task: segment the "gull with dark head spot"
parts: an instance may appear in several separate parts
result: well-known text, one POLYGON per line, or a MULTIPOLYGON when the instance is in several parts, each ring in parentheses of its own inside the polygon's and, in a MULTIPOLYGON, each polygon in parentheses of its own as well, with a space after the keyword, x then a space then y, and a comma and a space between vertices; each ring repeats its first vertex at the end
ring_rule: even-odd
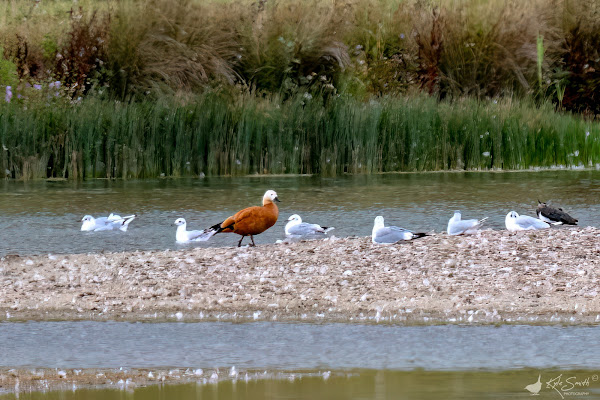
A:
POLYGON ((528 216, 520 216, 516 211, 510 211, 506 216, 505 221, 506 229, 512 232, 527 230, 533 230, 546 229, 550 227, 549 224, 539 219, 528 216))
POLYGON ((417 233, 400 227, 392 226, 385 227, 384 222, 384 218, 378 215, 375 219, 374 226, 372 232, 372 242, 375 244, 393 244, 401 241, 405 241, 427 236, 425 233, 417 233))
POLYGON ((448 225, 447 231, 449 235, 453 235, 472 234, 476 233, 481 224, 488 218, 486 217, 480 220, 473 219, 467 220, 461 220, 461 211, 455 211, 454 216, 449 220, 448 225))
POLYGON ((288 236, 306 236, 324 234, 335 228, 331 227, 323 227, 317 224, 312 224, 303 222, 301 217, 297 214, 293 214, 288 218, 288 222, 285 227, 285 234, 288 236))
POLYGON ((538 218, 543 221, 555 225, 567 224, 570 225, 577 225, 578 220, 572 217, 561 208, 556 208, 548 206, 546 203, 543 203, 538 200, 538 205, 536 211, 538 218))
POLYGON ((127 231, 128 226, 133 220, 137 215, 131 215, 123 217, 112 213, 107 217, 103 217, 95 218, 90 215, 86 215, 82 218, 81 223, 82 221, 81 231, 104 231, 109 230, 118 229, 124 232, 127 231))
POLYGON ((209 239, 214 233, 210 231, 206 230, 197 230, 187 231, 187 224, 185 218, 179 218, 173 223, 177 226, 176 235, 176 242, 181 243, 187 243, 191 241, 205 241, 209 239))

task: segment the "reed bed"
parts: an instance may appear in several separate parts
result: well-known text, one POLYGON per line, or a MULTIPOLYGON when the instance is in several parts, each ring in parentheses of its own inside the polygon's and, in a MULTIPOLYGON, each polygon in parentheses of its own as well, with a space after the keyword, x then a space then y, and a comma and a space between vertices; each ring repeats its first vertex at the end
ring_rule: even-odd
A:
POLYGON ((27 107, 14 103, 0 103, 0 164, 8 177, 19 179, 62 178, 142 178, 166 176, 237 175, 256 174, 317 174, 369 173, 409 171, 520 169, 559 167, 597 168, 600 163, 600 124, 575 116, 555 113, 551 105, 539 108, 527 102, 465 100, 441 103, 429 97, 377 98, 365 102, 342 96, 330 100, 326 103, 300 95, 286 100, 253 96, 234 97, 212 93, 185 104, 172 102, 122 103, 91 98, 68 106, 37 103, 27 107))

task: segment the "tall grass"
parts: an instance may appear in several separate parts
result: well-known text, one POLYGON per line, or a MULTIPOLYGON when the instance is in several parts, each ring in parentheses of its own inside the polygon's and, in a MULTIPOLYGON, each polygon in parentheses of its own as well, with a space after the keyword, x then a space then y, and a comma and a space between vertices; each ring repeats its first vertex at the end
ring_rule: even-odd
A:
POLYGON ((347 94, 363 98, 379 95, 393 95, 426 92, 440 98, 474 97, 482 99, 506 96, 533 97, 562 104, 565 109, 594 115, 600 111, 599 85, 600 5, 596 0, 534 0, 526 2, 499 0, 308 0, 146 0, 78 0, 76 7, 71 0, 39 1, 14 0, 0 4, 0 42, 5 60, 14 63, 21 85, 59 79, 69 86, 74 98, 90 91, 103 93, 122 100, 158 97, 165 95, 192 96, 217 87, 242 87, 260 92, 290 96, 299 88, 315 95, 347 94), (538 40, 543 37, 544 58, 539 58, 538 40))
POLYGON ((428 97, 404 98, 381 98, 363 102, 344 96, 330 100, 325 105, 319 100, 297 95, 283 102, 280 98, 254 96, 232 97, 213 93, 198 97, 195 102, 185 105, 173 102, 121 103, 90 98, 79 104, 60 107, 38 103, 25 109, 16 103, 0 104, 0 167, 17 180, 56 177, 75 178, 140 178, 168 176, 227 175, 297 173, 320 173, 324 175, 402 171, 513 169, 562 166, 569 167, 588 167, 600 164, 600 124, 577 117, 554 113, 551 106, 538 108, 528 103, 507 101, 493 102, 460 101, 439 103, 428 97))

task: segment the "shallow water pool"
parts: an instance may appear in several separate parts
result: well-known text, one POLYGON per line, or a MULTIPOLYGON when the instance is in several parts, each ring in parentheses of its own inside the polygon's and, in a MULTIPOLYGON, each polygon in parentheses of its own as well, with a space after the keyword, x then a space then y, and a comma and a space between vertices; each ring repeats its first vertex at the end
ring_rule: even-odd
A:
POLYGON ((489 217, 486 227, 504 230, 504 216, 511 210, 534 216, 537 199, 548 201, 563 208, 580 221, 580 225, 600 226, 600 171, 544 171, 539 172, 501 172, 429 173, 347 176, 336 178, 306 177, 258 177, 148 180, 140 181, 30 182, 1 181, 0 186, 0 254, 82 253, 88 252, 161 249, 172 249, 195 246, 236 246, 239 236, 232 234, 217 235, 207 242, 182 245, 175 244, 175 218, 186 217, 189 229, 202 229, 219 222, 244 207, 260 204, 264 191, 275 189, 281 198, 279 222, 272 228, 255 238, 257 244, 271 243, 284 238, 284 226, 290 214, 299 213, 306 221, 335 227, 331 234, 341 237, 354 235, 369 236, 375 216, 384 215, 386 223, 421 231, 443 231, 455 209, 461 210, 464 218, 489 217), (139 217, 132 222, 128 232, 80 232, 80 219, 86 214, 106 217, 111 211, 124 215, 136 213, 139 217))

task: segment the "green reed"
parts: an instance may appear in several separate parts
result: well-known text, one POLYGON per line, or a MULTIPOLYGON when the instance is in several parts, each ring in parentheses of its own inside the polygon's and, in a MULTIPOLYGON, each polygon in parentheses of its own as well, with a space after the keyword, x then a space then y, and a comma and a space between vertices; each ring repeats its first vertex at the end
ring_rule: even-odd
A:
POLYGON ((78 104, 0 104, 0 167, 15 179, 38 179, 52 177, 75 179, 94 178, 138 178, 173 176, 319 173, 325 175, 406 171, 519 169, 553 167, 594 167, 600 163, 600 125, 572 115, 555 113, 551 105, 537 107, 529 103, 506 100, 497 103, 468 100, 441 103, 426 97, 407 98, 383 97, 364 102, 342 96, 324 100, 299 95, 284 101, 276 97, 267 98, 250 95, 237 96, 208 93, 187 104, 171 101, 135 103, 123 103, 89 98, 78 104))

